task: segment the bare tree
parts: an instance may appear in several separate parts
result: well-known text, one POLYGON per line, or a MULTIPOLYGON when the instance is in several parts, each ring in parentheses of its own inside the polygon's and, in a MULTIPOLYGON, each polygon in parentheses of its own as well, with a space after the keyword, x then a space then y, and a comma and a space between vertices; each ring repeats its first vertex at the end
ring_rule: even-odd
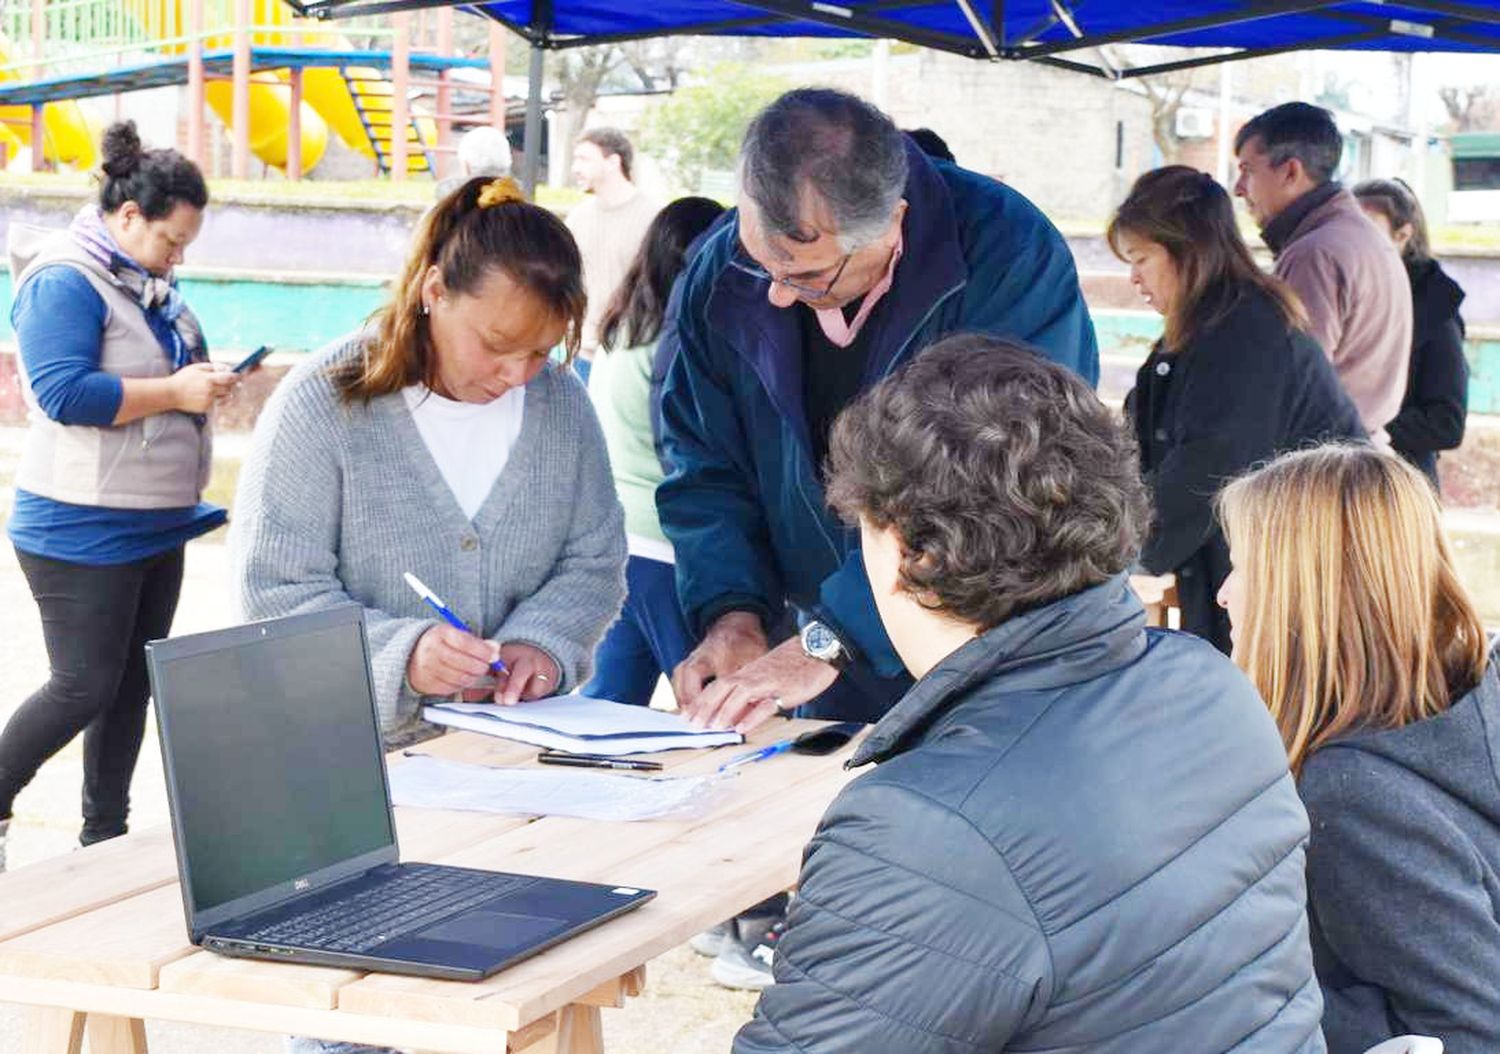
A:
POLYGON ((690 45, 681 38, 663 38, 625 43, 565 49, 555 56, 554 72, 565 113, 564 152, 568 156, 602 90, 611 83, 621 89, 651 92, 675 90, 689 64, 690 45))
POLYGON ((1177 117, 1187 93, 1194 87, 1194 71, 1181 71, 1138 78, 1150 101, 1153 138, 1161 154, 1164 164, 1177 163, 1181 142, 1176 131, 1177 117))
POLYGON ((1474 86, 1446 86, 1439 88, 1439 96, 1450 118, 1450 130, 1454 132, 1483 131, 1500 126, 1500 94, 1489 84, 1474 86))
POLYGON ((593 107, 604 82, 623 60, 621 49, 615 45, 568 48, 552 55, 553 72, 562 104, 561 118, 564 122, 564 156, 568 156, 589 112, 593 107))
MULTIPOLYGON (((1173 164, 1178 160, 1181 142, 1177 134, 1177 116, 1188 94, 1196 88, 1201 68, 1183 69, 1130 78, 1132 83, 1140 85, 1150 102, 1153 139, 1165 164, 1173 164)), ((1197 48, 1179 48, 1165 49, 1151 45, 1136 45, 1120 49, 1100 48, 1102 57, 1117 69, 1139 68, 1184 58, 1192 58, 1215 54, 1215 49, 1197 48)))

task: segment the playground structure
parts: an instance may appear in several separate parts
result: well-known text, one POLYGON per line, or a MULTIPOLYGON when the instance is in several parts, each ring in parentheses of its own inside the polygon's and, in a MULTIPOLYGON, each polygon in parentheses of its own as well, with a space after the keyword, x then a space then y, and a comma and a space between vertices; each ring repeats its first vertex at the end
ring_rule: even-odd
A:
POLYGON ((472 58, 453 55, 451 8, 435 12, 414 26, 414 15, 402 13, 377 25, 329 25, 297 18, 283 0, 28 0, 0 0, 0 163, 10 163, 21 147, 30 147, 33 169, 61 163, 84 169, 94 164, 99 127, 77 100, 175 84, 187 84, 186 152, 203 166, 206 160, 205 107, 218 116, 232 137, 231 176, 247 179, 251 155, 296 180, 319 164, 331 135, 373 160, 380 171, 398 180, 417 174, 446 175, 454 151, 451 71, 465 67, 489 70, 491 77, 489 121, 503 127, 503 41, 492 39, 488 57, 472 58), (435 88, 435 113, 413 115, 408 101, 413 87, 435 88), (389 44, 386 48, 353 45, 350 36, 389 44), (430 40, 431 47, 414 47, 414 38, 430 40))

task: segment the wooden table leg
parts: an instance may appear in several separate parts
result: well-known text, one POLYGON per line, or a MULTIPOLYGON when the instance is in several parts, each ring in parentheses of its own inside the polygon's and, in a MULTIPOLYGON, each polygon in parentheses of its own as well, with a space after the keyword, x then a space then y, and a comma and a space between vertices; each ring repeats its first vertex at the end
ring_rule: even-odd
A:
POLYGON ((512 1035, 509 1050, 515 1054, 603 1054, 602 1017, 599 1007, 571 1003, 552 1016, 512 1035))
POLYGON ((80 1012, 57 1008, 31 1007, 25 1013, 25 1041, 22 1048, 29 1054, 80 1054, 84 1033, 85 1015, 80 1012))
POLYGON ((87 1030, 90 1054, 148 1054, 144 1020, 95 1014, 87 1016, 87 1030))
POLYGON ((559 1017, 555 1050, 556 1054, 603 1054, 602 1017, 600 1007, 571 1004, 559 1010, 559 1017))

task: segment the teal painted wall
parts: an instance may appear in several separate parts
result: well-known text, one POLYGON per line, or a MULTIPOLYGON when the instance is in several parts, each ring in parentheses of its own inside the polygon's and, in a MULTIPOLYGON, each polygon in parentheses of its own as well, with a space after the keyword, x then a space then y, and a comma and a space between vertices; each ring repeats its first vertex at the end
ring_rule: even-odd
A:
MULTIPOLYGON (((282 350, 310 350, 319 348, 359 327, 385 300, 385 289, 371 282, 311 283, 197 277, 182 280, 183 292, 202 322, 211 347, 225 352, 248 350, 265 343, 282 350)), ((1102 355, 1143 358, 1161 330, 1160 319, 1147 312, 1098 311, 1093 314, 1102 355)), ((1477 414, 1500 414, 1500 339, 1470 340, 1467 351, 1471 366, 1470 409, 1477 414)), ((10 324, 11 276, 0 270, 0 342, 15 340, 10 324)))
MULTIPOLYGON (((286 283, 208 278, 183 278, 181 289, 204 328, 211 348, 219 350, 249 350, 264 344, 287 350, 310 350, 319 348, 359 327, 372 311, 384 302, 385 292, 381 286, 369 283, 286 283)), ((0 303, 5 306, 0 318, 0 341, 14 342, 14 335, 10 325, 11 275, 0 271, 0 303)))

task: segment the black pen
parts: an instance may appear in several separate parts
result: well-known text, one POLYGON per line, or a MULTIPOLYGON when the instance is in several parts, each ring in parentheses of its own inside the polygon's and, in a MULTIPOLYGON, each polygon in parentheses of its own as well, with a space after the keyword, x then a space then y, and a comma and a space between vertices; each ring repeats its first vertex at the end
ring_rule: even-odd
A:
POLYGON ((661 771, 663 766, 659 762, 591 755, 544 751, 537 756, 538 763, 564 766, 639 771, 661 771))

